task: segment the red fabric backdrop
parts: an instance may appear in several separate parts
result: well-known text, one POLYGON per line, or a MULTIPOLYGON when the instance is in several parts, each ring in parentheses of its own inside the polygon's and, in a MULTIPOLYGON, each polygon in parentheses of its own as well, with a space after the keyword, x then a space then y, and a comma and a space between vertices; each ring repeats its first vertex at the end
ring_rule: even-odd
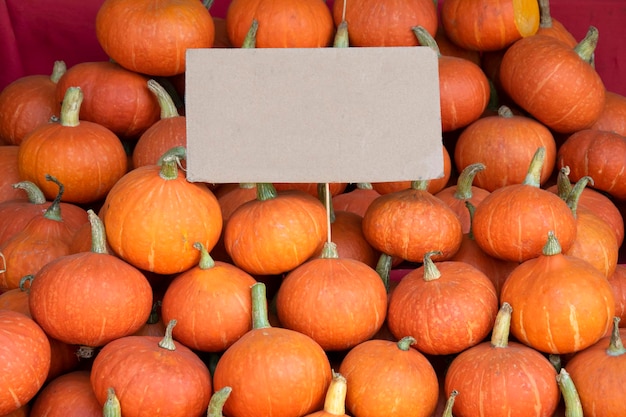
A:
MULTIPOLYGON (((94 21, 97 10, 104 0, 0 0, 0 61, 2 65, 0 72, 0 90, 15 79, 25 75, 50 73, 54 60, 64 60, 68 67, 80 62, 102 60, 107 59, 97 42, 94 30, 94 21)), ((577 39, 582 39, 591 23, 599 29, 600 39, 596 53, 596 67, 609 90, 626 95, 626 0, 551 0, 552 16, 563 23, 577 39)), ((224 17, 230 0, 215 0, 210 12, 217 17, 224 17)))

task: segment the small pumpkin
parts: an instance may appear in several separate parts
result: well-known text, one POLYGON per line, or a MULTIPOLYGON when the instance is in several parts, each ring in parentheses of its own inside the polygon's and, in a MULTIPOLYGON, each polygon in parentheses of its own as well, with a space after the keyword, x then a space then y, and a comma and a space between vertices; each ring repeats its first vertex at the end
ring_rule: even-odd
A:
POLYGON ((96 16, 95 26, 97 39, 106 54, 120 65, 132 71, 153 76, 171 76, 185 72, 186 66, 186 50, 192 48, 212 48, 215 36, 215 26, 210 13, 203 3, 196 0, 163 0, 156 3, 151 0, 134 1, 131 5, 124 0, 106 0, 101 4, 96 16))
POLYGON ((335 210, 352 212, 363 217, 371 202, 375 199, 380 196, 380 193, 374 189, 371 183, 358 183, 349 191, 340 193, 332 197, 332 203, 335 210))
POLYGON ((363 342, 349 350, 340 364, 339 373, 345 377, 347 382, 346 407, 350 415, 365 417, 385 415, 391 417, 407 416, 430 417, 437 407, 439 392, 439 385, 435 369, 425 356, 412 346, 414 340, 410 335, 397 341, 374 339, 363 342))
POLYGON ((598 130, 614 132, 626 137, 626 96, 612 91, 606 91, 606 97, 603 111, 601 112, 600 116, 590 128, 598 130))
POLYGON ((228 348, 218 360, 213 376, 214 390, 231 387, 232 393, 224 405, 224 414, 234 417, 250 417, 262 415, 269 417, 295 417, 305 415, 321 408, 332 377, 329 359, 320 345, 308 336, 293 330, 269 326, 265 284, 258 282, 251 287, 253 328, 228 348))
POLYGON ((513 315, 511 321, 511 333, 520 341, 544 353, 561 354, 578 352, 597 342, 608 330, 615 312, 615 300, 612 289, 605 275, 590 263, 582 259, 564 254, 555 235, 551 230, 548 235, 543 254, 536 258, 523 262, 510 273, 502 288, 501 301, 509 303, 513 308, 513 315), (556 298, 565 302, 553 302, 556 298))
POLYGON ((77 370, 59 376, 48 383, 39 393, 33 403, 29 416, 34 417, 102 417, 102 408, 94 395, 90 380, 90 372, 86 370, 77 370))
POLYGON ((176 324, 176 319, 168 322, 165 337, 147 336, 128 336, 119 338, 110 342, 103 347, 93 361, 90 378, 94 394, 101 405, 105 404, 109 388, 113 388, 125 416, 134 417, 160 414, 175 417, 199 416, 207 410, 212 391, 211 375, 207 367, 197 354, 187 347, 172 338, 172 329, 176 324))

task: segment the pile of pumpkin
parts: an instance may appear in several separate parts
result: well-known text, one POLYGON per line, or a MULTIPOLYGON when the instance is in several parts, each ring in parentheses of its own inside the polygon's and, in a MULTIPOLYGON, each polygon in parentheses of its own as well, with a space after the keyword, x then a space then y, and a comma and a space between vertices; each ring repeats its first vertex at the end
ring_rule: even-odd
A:
POLYGON ((388 1, 382 9, 377 0, 337 1, 330 7, 321 0, 233 0, 225 20, 211 18, 208 5, 195 1, 137 1, 105 0, 96 20, 97 36, 112 62, 85 62, 67 69, 59 60, 51 76, 30 76, 15 81, 0 93, 0 263, 0 415, 67 416, 73 415, 283 417, 311 415, 394 416, 577 416, 624 416, 626 411, 622 396, 626 359, 620 320, 626 317, 626 267, 618 262, 625 231, 620 203, 626 198, 626 98, 606 90, 592 63, 597 29, 578 42, 550 15, 547 1, 444 1, 439 15, 432 0, 388 1), (445 176, 427 181, 357 184, 209 184, 188 182, 185 177, 184 54, 188 47, 305 47, 408 46, 421 44, 438 51, 445 176))

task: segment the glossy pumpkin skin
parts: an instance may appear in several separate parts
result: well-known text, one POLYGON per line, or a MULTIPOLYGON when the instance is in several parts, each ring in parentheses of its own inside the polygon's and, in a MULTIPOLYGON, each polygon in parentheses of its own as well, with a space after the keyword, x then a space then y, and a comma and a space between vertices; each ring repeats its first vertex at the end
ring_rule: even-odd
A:
POLYGON ((90 380, 90 372, 82 369, 64 374, 54 379, 43 388, 33 403, 29 416, 32 417, 98 417, 102 416, 102 408, 94 395, 90 380))
POLYGON ((258 21, 258 29, 256 35, 256 47, 261 48, 273 47, 282 48, 296 48, 325 47, 330 45, 334 32, 334 27, 331 13, 324 1, 318 0, 235 0, 230 2, 226 16, 226 28, 231 44, 237 48, 241 47, 254 18, 258 21))
POLYGON ((200 242, 210 251, 216 244, 222 229, 222 219, 218 201, 205 184, 188 182, 183 171, 176 169, 172 179, 167 180, 160 177, 161 167, 157 165, 148 165, 132 170, 117 182, 106 197, 101 214, 106 229, 108 243, 117 255, 138 268, 161 274, 179 273, 189 269, 198 263, 200 257, 199 252, 192 247, 195 242, 200 242))
POLYGON ((502 302, 508 302, 513 308, 511 323, 511 333, 520 341, 542 352, 557 354, 563 354, 577 352, 592 345, 605 335, 610 326, 615 310, 615 299, 611 288, 605 276, 588 262, 575 257, 559 253, 552 255, 543 255, 525 262, 512 271, 503 286, 501 296, 502 302))
POLYGON ((569 136, 559 149, 557 156, 557 166, 561 168, 566 166, 570 168, 570 178, 574 183, 585 176, 590 176, 593 180, 593 188, 605 192, 618 199, 626 199, 626 177, 623 171, 624 157, 626 150, 626 137, 613 132, 584 129, 569 136))
POLYGON ((340 365, 339 372, 347 381, 346 407, 350 415, 369 417, 384 415, 392 417, 411 416, 429 417, 436 410, 439 391, 439 385, 434 368, 422 353, 411 347, 406 350, 400 349, 395 341, 373 339, 357 345, 347 353, 340 365))
POLYGON ((614 132, 626 137, 626 97, 620 94, 607 90, 604 108, 600 116, 590 128, 593 129, 614 132))
POLYGON ((137 330, 146 322, 152 307, 152 288, 142 272, 113 255, 93 252, 82 252, 77 254, 64 256, 46 264, 36 275, 31 285, 29 301, 32 316, 48 335, 66 343, 94 347, 102 346, 112 340, 131 334, 137 330), (61 287, 64 295, 58 295, 61 287))
POLYGON ((96 36, 105 53, 120 65, 132 71, 155 76, 171 76, 183 73, 186 67, 186 50, 192 48, 212 48, 215 35, 215 27, 211 15, 201 2, 193 0, 158 0, 156 3, 152 0, 135 1, 131 4, 123 0, 106 0, 101 6, 96 17, 96 36), (153 30, 156 26, 160 30, 153 30))
POLYGON ((570 133, 589 128, 596 122, 603 110, 605 102, 605 87, 599 75, 591 65, 577 54, 575 50, 555 38, 543 35, 536 35, 521 39, 508 48, 502 59, 499 76, 501 84, 506 93, 521 107, 546 126, 559 133, 570 133), (569 88, 562 88, 565 84, 569 88))
POLYGON ((211 377, 208 368, 192 350, 174 340, 174 351, 159 346, 159 342, 164 338, 149 336, 128 336, 120 338, 109 343, 101 349, 93 363, 91 373, 91 385, 100 405, 104 404, 109 386, 114 388, 125 416, 138 417, 161 415, 175 417, 199 416, 206 412, 212 389, 211 377))
POLYGON ((50 345, 47 337, 43 330, 30 318, 20 313, 9 310, 0 310, 0 356, 0 361, 3 365, 2 373, 3 377, 3 387, 0 391, 0 416, 13 412, 30 401, 43 385, 49 370, 51 357, 50 345))
POLYGON ((16 145, 0 145, 0 166, 2 166, 3 175, 0 179, 0 202, 2 202, 26 197, 25 196, 22 191, 13 187, 13 185, 21 180, 19 173, 18 162, 18 151, 19 147, 16 145))
POLYGON ((468 2, 463 0, 453 0, 442 3, 441 22, 449 38, 456 44, 466 49, 478 51, 494 51, 504 49, 521 38, 535 34, 538 29, 540 17, 538 3, 532 0, 484 0, 468 2))
POLYGON ((234 211, 224 229, 224 242, 226 250, 236 265, 251 274, 266 275, 280 274, 291 270, 303 263, 320 250, 327 236, 326 210, 320 200, 303 191, 291 190, 278 193, 276 197, 265 200, 255 199, 244 204, 234 211))
POLYGON ((434 250, 443 252, 435 258, 441 260, 448 259, 457 251, 461 243, 463 235, 459 219, 449 206, 425 190, 409 188, 401 191, 385 194, 371 203, 363 219, 363 232, 367 240, 378 250, 389 255, 413 262, 421 262, 425 253, 434 250))
POLYGON ((404 276, 391 295, 387 318, 389 329, 397 339, 410 335, 416 339, 415 348, 426 354, 443 355, 458 353, 481 342, 491 332, 498 309, 498 297, 494 285, 485 274, 473 266, 463 262, 446 261, 433 263, 441 275, 437 278, 430 277, 431 271, 426 272, 423 265, 404 276))
MULTIPOLYGON (((345 0, 346 8, 345 19, 348 24, 349 39, 352 46, 415 46, 420 45, 412 32, 412 27, 419 25, 424 27, 434 37, 438 26, 437 11, 433 2, 426 0, 398 0, 386 1, 384 5, 374 0, 359 0, 355 1, 345 0)), ((344 1, 338 0, 333 3, 333 18, 336 26, 342 21, 344 1)))
POLYGON ((382 326, 387 312, 387 293, 381 278, 373 268, 358 260, 340 257, 336 258, 323 256, 307 262, 290 272, 281 283, 276 298, 276 307, 279 320, 282 326, 310 336, 326 351, 343 351, 373 337, 382 326))
POLYGON ((457 170, 461 171, 470 165, 476 163, 481 163, 485 165, 485 169, 477 173, 474 179, 474 186, 492 191, 507 185, 523 183, 530 162, 538 147, 543 147, 547 150, 541 173, 541 184, 545 183, 550 177, 555 166, 557 149, 555 140, 550 130, 542 124, 531 118, 521 115, 515 115, 506 108, 501 106, 499 114, 482 117, 465 128, 460 134, 454 150, 454 160, 457 170))

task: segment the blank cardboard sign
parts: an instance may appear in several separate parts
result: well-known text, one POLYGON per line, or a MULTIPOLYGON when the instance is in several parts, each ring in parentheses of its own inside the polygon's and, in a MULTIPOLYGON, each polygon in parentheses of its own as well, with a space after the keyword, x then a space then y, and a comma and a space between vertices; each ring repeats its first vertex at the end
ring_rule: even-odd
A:
POLYGON ((246 182, 377 182, 439 178, 443 175, 443 161, 437 56, 430 47, 344 48, 260 48, 192 49, 187 51, 186 85, 187 155, 187 177, 189 181, 219 183, 246 182))

